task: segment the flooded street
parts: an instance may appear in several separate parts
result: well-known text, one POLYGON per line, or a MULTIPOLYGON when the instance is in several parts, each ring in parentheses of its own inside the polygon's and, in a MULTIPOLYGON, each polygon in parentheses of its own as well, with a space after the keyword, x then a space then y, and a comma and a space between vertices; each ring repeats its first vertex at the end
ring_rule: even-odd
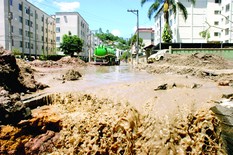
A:
MULTIPOLYGON (((220 124, 210 108, 216 105, 222 98, 223 94, 229 94, 233 92, 233 87, 230 86, 231 75, 222 74, 218 76, 214 74, 213 70, 203 70, 199 67, 185 66, 175 66, 167 64, 143 64, 132 67, 128 64, 123 63, 119 66, 96 66, 88 64, 84 64, 72 58, 66 58, 66 61, 53 62, 49 61, 45 62, 34 62, 32 70, 24 61, 20 64, 25 77, 21 82, 28 86, 33 86, 31 82, 37 82, 49 86, 32 93, 20 94, 24 105, 31 108, 31 118, 21 120, 16 126, 6 125, 1 126, 0 144, 2 152, 17 154, 49 154, 53 155, 60 154, 175 154, 198 154, 198 152, 206 152, 209 154, 225 154, 223 144, 220 139, 219 128, 220 124), (75 80, 68 80, 69 77, 75 77, 78 75, 75 80)), ((180 56, 175 60, 172 64, 180 62, 180 56)), ((197 57, 197 63, 202 58, 197 57)), ((189 62, 194 60, 192 56, 189 62)), ((36 88, 43 85, 38 84, 36 88)))

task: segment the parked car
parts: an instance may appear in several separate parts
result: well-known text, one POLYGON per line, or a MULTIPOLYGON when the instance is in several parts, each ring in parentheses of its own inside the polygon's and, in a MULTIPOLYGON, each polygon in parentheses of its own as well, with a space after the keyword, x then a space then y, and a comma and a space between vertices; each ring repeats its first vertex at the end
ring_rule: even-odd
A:
POLYGON ((165 53, 169 52, 168 51, 167 49, 165 49, 161 50, 156 51, 156 53, 155 53, 150 56, 149 56, 147 61, 148 63, 152 63, 156 61, 163 60, 165 53))

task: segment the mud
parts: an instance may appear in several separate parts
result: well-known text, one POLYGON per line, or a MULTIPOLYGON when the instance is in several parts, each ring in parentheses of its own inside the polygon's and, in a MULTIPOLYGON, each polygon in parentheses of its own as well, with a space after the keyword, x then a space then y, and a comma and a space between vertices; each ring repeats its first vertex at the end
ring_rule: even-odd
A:
MULTIPOLYGON (((88 84, 83 79, 87 78, 84 73, 87 69, 95 71, 97 67, 85 65, 77 59, 67 57, 55 62, 46 61, 42 62, 35 61, 30 63, 31 71, 34 75, 31 79, 47 84, 49 88, 42 90, 35 89, 40 93, 54 93, 49 97, 50 104, 42 106, 32 110, 29 118, 23 118, 13 125, 1 125, 0 140, 0 154, 102 154, 184 154, 226 154, 225 147, 221 136, 221 123, 215 115, 209 109, 217 104, 216 101, 220 99, 223 94, 229 94, 233 92, 232 83, 232 67, 230 62, 214 55, 207 55, 195 54, 193 55, 167 55, 164 60, 150 64, 140 64, 134 67, 138 70, 146 70, 150 75, 145 74, 146 78, 142 78, 138 80, 129 80, 118 82, 109 82, 106 84, 92 85, 90 80, 88 87, 82 87, 82 84, 88 84), (69 81, 64 78, 66 74, 78 76, 77 80, 69 81), (63 77, 65 82, 60 81, 63 77)), ((8 98, 9 103, 13 103, 21 97, 16 95, 8 98)), ((8 93, 4 86, 1 92, 1 97, 8 93)), ((29 64, 23 61, 22 64, 29 64)))

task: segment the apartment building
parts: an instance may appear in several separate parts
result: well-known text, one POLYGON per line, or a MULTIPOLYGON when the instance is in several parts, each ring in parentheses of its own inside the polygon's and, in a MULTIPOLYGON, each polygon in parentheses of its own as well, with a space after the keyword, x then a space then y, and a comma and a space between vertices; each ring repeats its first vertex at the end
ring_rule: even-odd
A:
POLYGON ((44 12, 29 2, 25 0, 0 0, 0 45, 6 49, 11 50, 17 49, 21 51, 23 55, 34 56, 54 54, 56 52, 55 35, 55 19, 44 12))
POLYGON ((139 31, 139 38, 142 38, 143 40, 143 44, 146 46, 144 47, 151 45, 155 44, 154 43, 154 32, 153 28, 140 28, 138 29, 139 31))
POLYGON ((77 12, 57 12, 55 18, 56 16, 56 46, 58 51, 60 51, 59 46, 60 48, 60 42, 61 44, 63 35, 68 34, 70 31, 72 35, 76 35, 81 39, 84 41, 83 50, 79 55, 85 57, 89 57, 88 46, 90 46, 90 41, 91 35, 88 24, 81 15, 77 12))
MULTIPOLYGON (((232 0, 206 0, 196 1, 196 5, 193 5, 186 0, 178 0, 186 7, 188 14, 188 19, 185 21, 181 12, 177 9, 176 15, 172 10, 169 10, 169 23, 171 27, 173 34, 173 38, 172 43, 205 43, 211 41, 217 41, 225 43, 232 43, 232 32, 231 34, 232 26, 232 0), (204 38, 199 33, 205 30, 207 30, 208 37, 204 38)), ((162 42, 162 35, 164 22, 164 18, 163 7, 161 7, 154 17, 155 21, 155 44, 162 42)))

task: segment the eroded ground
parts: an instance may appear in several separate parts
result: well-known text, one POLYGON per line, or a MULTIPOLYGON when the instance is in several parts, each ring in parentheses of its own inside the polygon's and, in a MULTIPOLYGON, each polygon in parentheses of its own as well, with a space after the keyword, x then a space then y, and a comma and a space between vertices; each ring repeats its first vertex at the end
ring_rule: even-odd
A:
MULTIPOLYGON (((88 76, 87 71, 94 70, 103 66, 95 66, 71 65, 66 63, 66 65, 58 65, 54 62, 43 65, 42 61, 40 65, 31 64, 35 70, 35 80, 50 87, 43 90, 38 90, 37 93, 46 93, 51 94, 51 104, 32 110, 32 119, 24 122, 15 127, 21 131, 22 124, 26 125, 25 129, 33 124, 38 131, 43 131, 36 134, 29 133, 25 134, 13 133, 12 141, 18 142, 14 148, 8 147, 1 141, 1 152, 14 153, 21 149, 25 149, 24 153, 41 154, 50 152, 52 154, 165 154, 199 154, 203 153, 212 154, 226 154, 219 133, 221 131, 218 120, 209 109, 222 99, 223 94, 229 94, 233 92, 232 81, 232 63, 216 56, 194 54, 196 55, 182 56, 176 55, 168 56, 162 61, 151 64, 141 64, 134 67, 141 72, 149 72, 150 74, 144 73, 146 78, 118 82, 94 84, 87 80, 88 76), (79 80, 71 81, 64 78, 68 70, 75 69, 82 75, 79 80), (35 119, 43 116, 46 118, 53 118, 52 120, 42 119, 35 119), (48 124, 55 127, 49 129, 48 124), (17 135, 22 139, 17 139, 17 135), (26 138, 21 138, 26 134, 26 138), (40 144, 47 144, 44 146, 40 144)), ((10 128, 1 127, 1 139, 7 139, 15 129, 10 128)), ((29 96, 26 94, 23 98, 29 96)))

